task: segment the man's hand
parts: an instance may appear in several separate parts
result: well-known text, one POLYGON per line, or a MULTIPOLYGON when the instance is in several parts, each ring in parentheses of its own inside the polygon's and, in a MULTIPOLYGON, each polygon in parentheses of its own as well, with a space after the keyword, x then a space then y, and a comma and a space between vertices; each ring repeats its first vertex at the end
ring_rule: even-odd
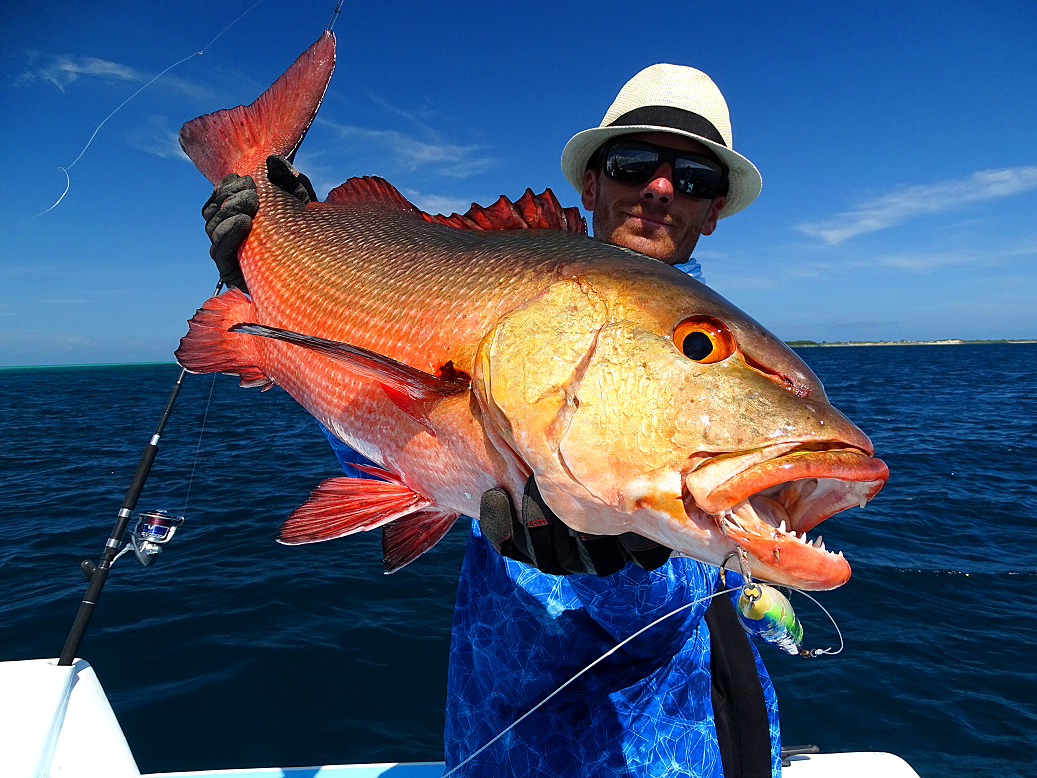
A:
MULTIPOLYGON (((235 287, 247 293, 248 290, 237 259, 237 252, 250 233, 253 218, 258 211, 259 201, 255 183, 251 176, 243 177, 230 173, 219 181, 213 194, 203 206, 202 215, 206 222, 206 231, 212 243, 210 254, 217 266, 221 280, 225 285, 235 287)), ((266 159, 268 180, 305 204, 317 200, 316 195, 308 178, 294 169, 285 157, 273 155, 266 159)))
POLYGON ((202 215, 206 222, 206 232, 212 243, 210 254, 217 266, 221 281, 227 286, 237 288, 247 293, 247 287, 237 259, 237 250, 246 239, 251 229, 252 220, 258 210, 259 202, 255 184, 251 176, 241 177, 231 172, 219 181, 213 194, 203 206, 202 215))
POLYGON ((480 527, 483 534, 502 555, 537 567, 541 572, 557 575, 579 574, 610 575, 632 561, 647 570, 655 570, 669 559, 671 550, 632 532, 618 536, 598 536, 574 532, 557 517, 544 502, 532 475, 525 486, 520 515, 516 514, 508 493, 502 488, 491 489, 483 494, 480 507, 480 527))

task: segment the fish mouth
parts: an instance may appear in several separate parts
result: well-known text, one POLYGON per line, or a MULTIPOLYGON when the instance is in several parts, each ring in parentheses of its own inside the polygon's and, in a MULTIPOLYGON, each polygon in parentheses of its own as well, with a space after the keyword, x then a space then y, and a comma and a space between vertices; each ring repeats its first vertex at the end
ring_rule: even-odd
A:
POLYGON ((820 536, 810 541, 806 533, 831 515, 855 506, 864 506, 883 486, 889 475, 885 463, 860 449, 837 444, 784 444, 733 457, 723 456, 707 459, 685 474, 685 501, 710 516, 724 535, 751 554, 762 567, 752 566, 762 577, 799 588, 816 589, 835 588, 850 579, 850 566, 841 553, 828 550, 820 536))

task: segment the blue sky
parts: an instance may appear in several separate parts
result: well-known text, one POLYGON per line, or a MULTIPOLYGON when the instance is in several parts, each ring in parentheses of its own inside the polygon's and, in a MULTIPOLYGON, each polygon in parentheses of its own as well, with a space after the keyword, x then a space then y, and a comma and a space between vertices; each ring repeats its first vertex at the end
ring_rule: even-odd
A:
MULTIPOLYGON (((915 2, 772 3, 598 2, 501 4, 395 2, 347 4, 337 22, 339 64, 320 114, 296 160, 322 194, 352 175, 382 174, 424 209, 445 212, 550 186, 566 206, 579 202, 558 168, 561 149, 573 133, 597 124, 623 82, 644 66, 660 61, 694 65, 712 75, 733 111, 734 147, 754 161, 764 177, 763 195, 748 209, 726 220, 696 250, 706 281, 784 339, 832 340, 1037 337, 1037 7, 1030 0, 998 3, 915 2)), ((322 32, 334 4, 323 0, 263 0, 207 47, 253 0, 170 4, 58 2, 0 9, 0 134, 4 149, 0 195, 0 365, 169 361, 189 318, 216 285, 199 211, 211 188, 176 146, 176 132, 185 121, 220 108, 250 102, 322 32), (206 47, 164 75, 107 120, 70 171, 70 188, 59 206, 40 216, 65 190, 64 174, 108 114, 162 70, 206 47)))

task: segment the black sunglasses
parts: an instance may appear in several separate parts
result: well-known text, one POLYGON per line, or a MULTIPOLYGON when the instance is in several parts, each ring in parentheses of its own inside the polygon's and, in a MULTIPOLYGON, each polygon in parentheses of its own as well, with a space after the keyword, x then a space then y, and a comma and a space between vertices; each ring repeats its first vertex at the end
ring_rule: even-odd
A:
POLYGON ((723 166, 711 159, 691 152, 676 150, 641 141, 618 141, 598 151, 601 168, 608 177, 624 183, 643 184, 650 180, 662 162, 669 162, 673 172, 672 182, 675 189, 683 193, 697 198, 712 199, 721 193, 727 181, 727 171, 723 166))

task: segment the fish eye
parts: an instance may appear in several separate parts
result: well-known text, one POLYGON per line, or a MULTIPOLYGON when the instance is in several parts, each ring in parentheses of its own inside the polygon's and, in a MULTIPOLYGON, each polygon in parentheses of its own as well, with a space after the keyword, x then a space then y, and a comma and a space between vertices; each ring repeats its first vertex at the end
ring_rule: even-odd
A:
POLYGON ((676 346, 686 357, 701 364, 711 364, 722 361, 735 352, 734 338, 729 329, 721 322, 711 317, 694 317, 682 321, 674 330, 673 339, 676 346))

